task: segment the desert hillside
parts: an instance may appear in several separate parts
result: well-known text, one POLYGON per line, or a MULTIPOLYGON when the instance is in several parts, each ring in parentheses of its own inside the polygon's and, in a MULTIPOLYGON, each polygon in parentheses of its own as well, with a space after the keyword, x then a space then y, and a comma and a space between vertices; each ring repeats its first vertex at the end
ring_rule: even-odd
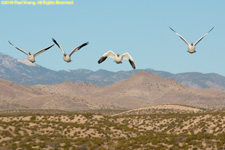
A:
POLYGON ((151 106, 142 108, 134 109, 126 111, 116 114, 112 115, 114 116, 125 115, 141 115, 158 114, 175 114, 194 113, 198 113, 206 111, 206 109, 196 108, 187 106, 175 105, 154 105, 156 106, 151 106))
POLYGON ((127 109, 131 109, 145 107, 154 105, 165 104, 174 104, 187 105, 196 107, 211 108, 217 108, 225 106, 225 93, 219 90, 213 89, 190 89, 184 86, 173 79, 170 78, 166 79, 160 77, 154 74, 143 72, 138 72, 133 76, 129 78, 113 84, 106 86, 99 86, 91 84, 86 84, 69 82, 65 82, 61 84, 53 85, 41 85, 33 86, 42 91, 59 94, 66 95, 74 96, 91 97, 86 99, 90 103, 95 102, 102 105, 109 107, 109 105, 123 108, 127 109), (95 100, 92 99, 94 96, 95 100))
POLYGON ((0 82, 0 110, 5 110, 26 109, 50 109, 71 110, 82 110, 93 109, 97 109, 101 107, 97 104, 93 105, 86 101, 85 100, 86 96, 85 98, 77 96, 72 96, 48 92, 31 86, 25 86, 5 80, 1 79, 0 82))
POLYGON ((104 109, 115 109, 119 110, 130 109, 135 109, 149 106, 171 104, 186 105, 196 107, 208 108, 212 109, 225 107, 225 92, 214 89, 189 89, 173 79, 164 79, 154 74, 143 72, 137 72, 134 76, 116 83, 106 86, 100 86, 92 84, 69 82, 64 82, 60 84, 52 85, 46 85, 26 86, 1 79, 0 84, 1 91, 0 92, 0 110, 30 109, 57 109, 70 111, 104 109))

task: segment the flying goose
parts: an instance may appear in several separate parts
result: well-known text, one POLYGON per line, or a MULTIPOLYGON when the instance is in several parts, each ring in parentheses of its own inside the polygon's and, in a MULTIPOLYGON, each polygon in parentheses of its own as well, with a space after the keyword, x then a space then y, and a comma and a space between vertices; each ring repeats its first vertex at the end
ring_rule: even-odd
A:
POLYGON ((85 43, 77 47, 68 54, 67 55, 61 46, 60 46, 54 38, 52 38, 53 42, 62 50, 64 57, 63 55, 64 61, 66 61, 68 63, 72 61, 71 58, 71 56, 72 54, 80 49, 85 46, 88 45, 88 42, 85 43))
POLYGON ((190 45, 181 35, 180 35, 174 30, 170 27, 169 27, 172 31, 176 33, 188 46, 188 51, 186 51, 192 54, 196 52, 195 50, 195 46, 210 32, 214 29, 214 27, 210 30, 204 35, 200 38, 193 44, 193 43, 192 41, 190 45))
POLYGON ((32 55, 29 51, 28 53, 21 49, 15 46, 9 41, 8 41, 10 45, 11 45, 22 52, 28 56, 28 60, 33 63, 35 62, 35 57, 47 50, 53 46, 54 46, 54 44, 39 51, 33 54, 32 55))
POLYGON ((130 53, 125 53, 121 55, 118 54, 120 53, 115 54, 114 52, 110 50, 111 51, 109 51, 104 54, 103 55, 99 60, 98 62, 99 64, 106 60, 107 57, 109 57, 113 58, 115 63, 119 64, 122 63, 123 58, 124 59, 128 59, 133 69, 134 69, 136 68, 134 62, 132 58, 129 54, 130 53))

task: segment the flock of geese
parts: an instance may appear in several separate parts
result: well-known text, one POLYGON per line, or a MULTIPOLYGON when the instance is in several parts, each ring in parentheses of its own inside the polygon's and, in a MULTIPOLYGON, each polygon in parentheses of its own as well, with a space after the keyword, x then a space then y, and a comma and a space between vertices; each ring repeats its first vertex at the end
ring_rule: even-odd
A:
MULTIPOLYGON (((63 53, 63 57, 64 61, 68 63, 72 61, 71 58, 72 54, 74 53, 83 47, 89 44, 87 42, 75 48, 68 54, 66 54, 62 47, 58 43, 53 37, 52 40, 54 43, 54 44, 39 51, 33 54, 32 55, 29 51, 28 53, 18 47, 14 45, 9 41, 10 46, 11 45, 20 51, 27 55, 29 61, 33 63, 35 62, 35 57, 49 49, 54 46, 55 43, 63 53)), ((101 56, 101 57, 98 61, 99 64, 106 60, 108 57, 113 58, 115 63, 120 64, 122 63, 122 60, 127 59, 128 59, 133 69, 137 68, 135 66, 135 64, 133 58, 131 57, 129 53, 125 53, 121 55, 119 53, 115 54, 114 52, 110 50, 101 56)), ((196 52, 195 48, 198 43, 210 32, 214 29, 214 27, 211 29, 194 43, 192 41, 190 44, 180 35, 173 29, 170 26, 169 28, 176 34, 187 44, 188 48, 188 52, 192 54, 196 52)))

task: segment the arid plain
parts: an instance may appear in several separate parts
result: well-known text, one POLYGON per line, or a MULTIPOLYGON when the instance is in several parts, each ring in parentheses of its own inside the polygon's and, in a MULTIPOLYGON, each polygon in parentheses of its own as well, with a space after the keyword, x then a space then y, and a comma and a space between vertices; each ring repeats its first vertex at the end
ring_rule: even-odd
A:
POLYGON ((44 85, 26 86, 18 84, 2 79, 0 83, 0 97, 1 101, 0 106, 1 111, 0 118, 0 145, 1 149, 15 149, 19 148, 24 149, 95 149, 169 149, 225 149, 225 108, 225 92, 214 89, 190 89, 170 78, 165 79, 153 74, 144 72, 139 72, 129 78, 107 86, 100 86, 92 84, 88 84, 72 82, 65 82, 55 85, 44 85))

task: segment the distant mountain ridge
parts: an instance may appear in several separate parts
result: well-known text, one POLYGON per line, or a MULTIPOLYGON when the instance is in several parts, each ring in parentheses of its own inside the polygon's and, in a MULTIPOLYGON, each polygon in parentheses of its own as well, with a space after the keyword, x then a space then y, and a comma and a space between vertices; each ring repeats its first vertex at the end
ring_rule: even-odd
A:
POLYGON ((85 69, 69 70, 54 71, 43 67, 38 65, 30 64, 25 60, 17 60, 9 56, 0 53, 0 78, 12 81, 19 84, 28 85, 32 85, 43 84, 47 85, 52 84, 58 84, 67 81, 77 82, 84 83, 90 83, 98 85, 109 85, 128 78, 132 76, 138 72, 138 71, 142 71, 155 74, 163 78, 172 78, 186 86, 190 88, 199 89, 210 88, 214 88, 225 91, 225 77, 215 73, 211 73, 205 74, 196 72, 182 73, 174 74, 164 71, 158 71, 151 69, 139 69, 128 71, 122 71, 114 72, 103 70, 93 71, 85 69))

